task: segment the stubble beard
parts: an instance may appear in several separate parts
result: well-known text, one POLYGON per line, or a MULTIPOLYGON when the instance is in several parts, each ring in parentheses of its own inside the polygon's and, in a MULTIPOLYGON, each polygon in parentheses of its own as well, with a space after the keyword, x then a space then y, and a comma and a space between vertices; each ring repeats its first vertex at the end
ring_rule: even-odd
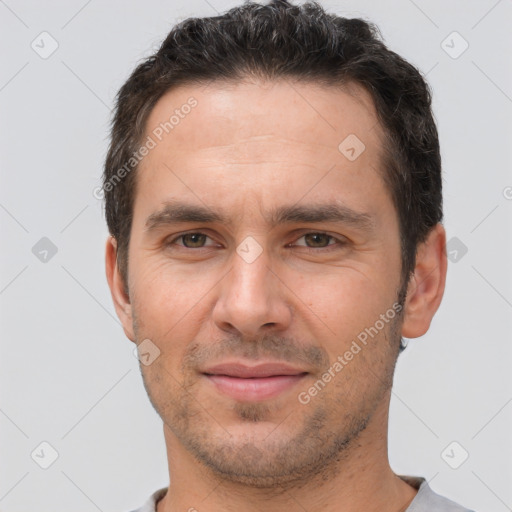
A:
MULTIPOLYGON (((157 365, 158 359, 153 363, 151 373, 141 366, 144 385, 152 405, 180 444, 203 466, 209 470, 214 477, 222 481, 278 493, 311 485, 313 481, 320 485, 334 477, 355 446, 360 435, 368 426, 378 406, 386 397, 392 385, 395 359, 392 365, 387 364, 381 377, 369 373, 367 378, 378 378, 370 392, 361 396, 347 408, 343 407, 345 381, 338 380, 339 393, 322 391, 308 405, 299 405, 269 433, 264 435, 258 428, 275 417, 275 406, 267 402, 254 403, 234 402, 232 412, 240 423, 247 425, 247 434, 237 437, 234 443, 228 428, 223 427, 215 418, 215 407, 208 411, 194 397, 194 386, 198 383, 197 374, 185 373, 184 382, 180 386, 166 369, 157 365), (332 411, 338 411, 339 417, 334 417, 332 411), (173 386, 172 394, 166 384, 173 386)), ((399 330, 399 320, 397 316, 380 340, 375 339, 372 343, 388 343, 392 347, 398 348, 400 339, 399 330)), ((138 341, 146 338, 140 333, 136 333, 138 341)), ((336 379, 328 386, 337 386, 336 379)), ((291 400, 297 400, 293 394, 291 400)))

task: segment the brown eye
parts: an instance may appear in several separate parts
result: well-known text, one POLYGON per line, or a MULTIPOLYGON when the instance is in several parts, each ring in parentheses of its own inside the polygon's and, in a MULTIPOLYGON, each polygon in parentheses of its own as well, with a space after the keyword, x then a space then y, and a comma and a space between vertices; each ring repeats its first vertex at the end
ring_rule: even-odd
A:
POLYGON ((205 234, 199 233, 189 233, 179 237, 182 241, 184 246, 188 248, 198 248, 203 247, 207 237, 205 234))
POLYGON ((309 247, 313 247, 320 248, 328 246, 330 241, 333 237, 324 233, 311 233, 305 235, 303 237, 309 247))

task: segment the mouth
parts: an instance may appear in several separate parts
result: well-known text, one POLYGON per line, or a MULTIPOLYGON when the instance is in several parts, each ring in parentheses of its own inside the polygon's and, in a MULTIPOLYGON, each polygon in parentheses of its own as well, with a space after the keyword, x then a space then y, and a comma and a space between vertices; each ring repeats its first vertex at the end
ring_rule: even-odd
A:
POLYGON ((241 363, 225 363, 210 368, 202 372, 209 382, 213 384, 218 392, 240 401, 260 401, 273 398, 294 387, 308 375, 307 371, 289 366, 281 363, 268 363, 250 367, 241 363))

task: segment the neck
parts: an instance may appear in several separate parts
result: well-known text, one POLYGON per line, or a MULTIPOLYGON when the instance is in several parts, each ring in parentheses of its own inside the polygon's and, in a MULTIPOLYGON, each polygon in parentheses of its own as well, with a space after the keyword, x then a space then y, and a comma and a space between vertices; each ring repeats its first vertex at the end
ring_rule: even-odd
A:
POLYGON ((416 490, 396 475, 389 466, 387 448, 388 403, 383 403, 375 413, 365 430, 347 447, 340 456, 320 473, 312 474, 308 479, 275 488, 256 488, 225 480, 201 464, 182 446, 168 427, 164 427, 171 480, 167 494, 157 505, 157 512, 174 512, 181 510, 204 512, 214 512, 221 510, 228 512, 243 510, 249 512, 261 511, 274 512, 285 510, 289 512, 358 512, 362 510, 369 512, 405 511, 416 494, 416 490))

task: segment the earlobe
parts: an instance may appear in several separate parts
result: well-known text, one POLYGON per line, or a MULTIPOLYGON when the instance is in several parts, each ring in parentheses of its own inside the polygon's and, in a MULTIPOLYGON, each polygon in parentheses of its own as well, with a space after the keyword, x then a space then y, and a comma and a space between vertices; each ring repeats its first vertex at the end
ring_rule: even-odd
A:
POLYGON ((402 336, 409 338, 414 338, 424 335, 428 330, 433 317, 439 307, 444 293, 447 269, 446 244, 446 234, 443 226, 439 222, 430 232, 425 242, 418 246, 415 269, 409 283, 404 309, 404 319, 402 329, 402 336))
POLYGON ((117 240, 110 235, 106 243, 106 251, 105 255, 106 273, 108 283, 118 318, 120 319, 124 331, 126 335, 131 341, 135 341, 133 329, 133 322, 132 309, 129 297, 125 289, 125 285, 120 272, 117 260, 117 240))

